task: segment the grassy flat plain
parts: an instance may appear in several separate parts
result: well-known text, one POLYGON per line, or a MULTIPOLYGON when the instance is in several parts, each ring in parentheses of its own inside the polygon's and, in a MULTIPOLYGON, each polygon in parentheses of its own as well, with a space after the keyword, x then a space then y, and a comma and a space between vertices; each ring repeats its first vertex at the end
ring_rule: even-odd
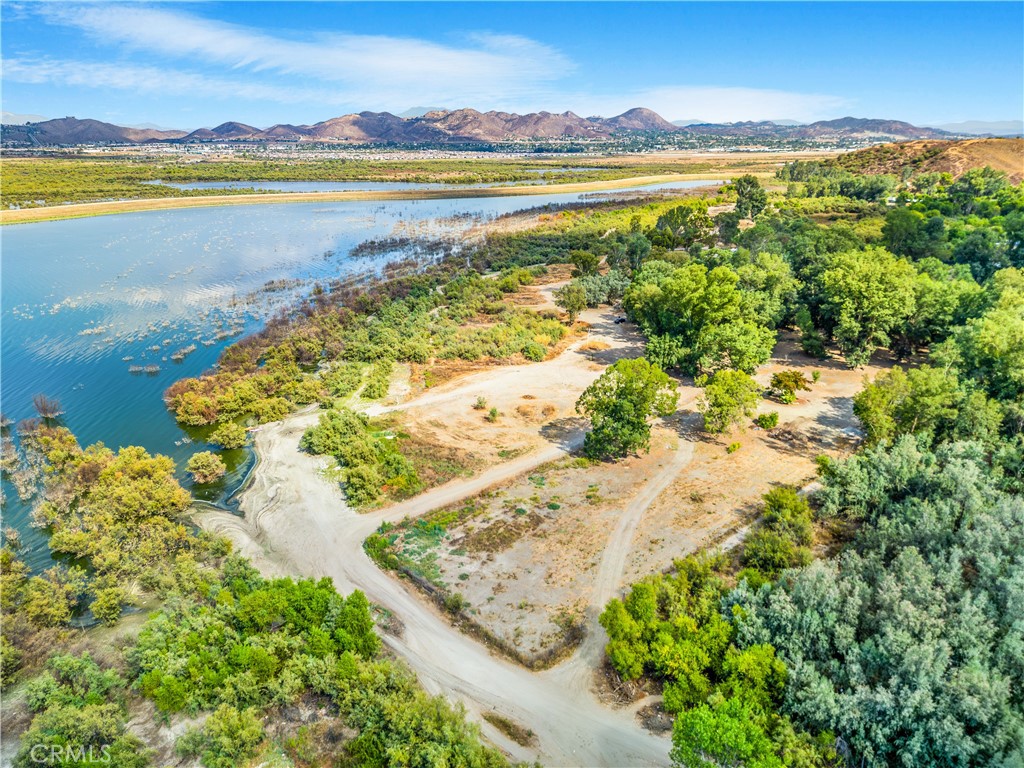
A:
POLYGON ((131 155, 100 159, 89 157, 8 157, 0 161, 0 223, 39 221, 164 208, 253 203, 364 200, 519 195, 597 191, 620 186, 637 186, 664 181, 711 180, 750 172, 768 178, 783 161, 829 156, 833 153, 674 153, 535 160, 511 158, 438 158, 382 160, 291 159, 257 160, 241 156, 198 161, 189 159, 131 155), (157 185, 155 181, 178 183, 212 182, 351 181, 465 184, 466 189, 357 191, 283 194, 238 190, 228 195, 217 189, 186 189, 157 185), (503 186, 527 181, 545 183, 526 186, 503 186), (503 184, 487 188, 467 186, 482 183, 503 184))

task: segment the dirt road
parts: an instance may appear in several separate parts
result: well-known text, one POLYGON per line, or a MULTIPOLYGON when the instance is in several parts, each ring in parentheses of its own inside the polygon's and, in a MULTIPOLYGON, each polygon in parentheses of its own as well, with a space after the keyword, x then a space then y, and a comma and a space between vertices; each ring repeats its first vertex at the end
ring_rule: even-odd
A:
POLYGON ((380 570, 362 551, 362 541, 386 519, 414 516, 478 493, 482 489, 565 454, 567 446, 553 446, 499 466, 476 477, 447 484, 396 507, 377 513, 359 515, 345 506, 336 486, 321 477, 322 460, 299 453, 296 445, 304 428, 315 421, 316 413, 305 413, 265 428, 257 435, 256 446, 262 460, 253 484, 241 499, 246 518, 218 512, 204 515, 203 526, 229 536, 264 572, 305 576, 331 576, 341 593, 361 588, 371 601, 392 611, 404 625, 402 637, 385 636, 386 643, 410 664, 427 690, 461 700, 476 716, 493 709, 535 731, 539 746, 536 751, 522 748, 485 723, 483 727, 489 738, 519 760, 539 759, 548 766, 652 766, 668 764, 668 742, 638 728, 628 713, 611 711, 598 703, 582 680, 570 687, 556 674, 536 674, 493 655, 483 646, 451 626, 446 619, 397 580, 380 570))
MULTIPOLYGON (((493 710, 532 730, 537 736, 537 749, 523 748, 484 721, 480 723, 488 738, 518 760, 540 760, 548 766, 667 766, 669 741, 640 729, 629 710, 614 711, 600 704, 591 690, 592 675, 605 642, 596 619, 602 605, 617 589, 636 526, 645 509, 688 460, 693 448, 685 443, 628 507, 612 536, 599 572, 600 587, 588 613, 589 635, 585 645, 568 662, 544 673, 535 673, 491 654, 485 647, 451 626, 447 619, 400 581, 379 569, 362 550, 362 541, 383 522, 418 516, 469 497, 564 455, 580 444, 583 432, 571 430, 516 459, 497 465, 471 478, 457 480, 380 511, 359 515, 346 506, 337 485, 324 479, 322 472, 327 460, 300 453, 297 446, 303 430, 317 421, 318 413, 311 409, 260 429, 254 443, 260 462, 240 502, 245 518, 222 512, 203 513, 202 526, 226 535, 265 573, 331 577, 342 593, 361 588, 371 601, 393 612, 405 627, 401 637, 387 635, 384 641, 412 667, 427 690, 461 701, 479 722, 484 711, 493 710)), ((603 369, 578 349, 583 339, 552 360, 528 366, 511 366, 476 374, 394 408, 409 409, 471 402, 475 394, 509 390, 556 388, 578 395, 603 369)), ((606 333, 626 355, 634 350, 627 330, 610 322, 610 313, 588 313, 597 334, 606 333)), ((394 409, 371 406, 372 413, 394 409)))

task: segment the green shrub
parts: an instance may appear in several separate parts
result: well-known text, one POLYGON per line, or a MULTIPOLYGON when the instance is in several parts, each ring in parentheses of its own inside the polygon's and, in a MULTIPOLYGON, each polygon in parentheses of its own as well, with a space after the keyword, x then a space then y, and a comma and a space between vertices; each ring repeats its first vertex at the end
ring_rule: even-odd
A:
POLYGON ((322 376, 323 384, 334 397, 347 397, 357 390, 363 378, 363 364, 356 362, 345 362, 332 368, 322 376))
POLYGON ((547 354, 545 347, 534 341, 529 341, 522 349, 522 353, 528 360, 536 362, 543 361, 547 354))
POLYGON ((220 457, 209 451, 203 451, 195 454, 190 457, 187 464, 187 470, 196 482, 202 484, 213 482, 226 474, 226 467, 220 457))
POLYGON ((369 376, 361 394, 362 399, 377 399, 387 396, 390 386, 390 381, 393 371, 393 364, 389 359, 375 363, 372 367, 369 376))
POLYGON ((374 431, 368 418, 347 408, 340 408, 321 414, 317 425, 306 430, 300 441, 300 448, 313 454, 333 456, 341 467, 346 498, 354 506, 364 506, 377 500, 386 487, 395 496, 400 498, 418 492, 422 486, 414 464, 400 452, 398 439, 374 431))
POLYGON ((226 449, 236 449, 242 447, 246 443, 248 434, 245 428, 240 424, 233 422, 227 422, 218 426, 210 435, 207 439, 207 442, 220 446, 226 449))
POLYGON ((778 412, 770 412, 768 413, 758 415, 754 420, 755 424, 762 429, 773 429, 778 425, 779 417, 778 412))
POLYGON ((773 374, 771 379, 770 386, 774 394, 784 403, 793 403, 796 399, 796 395, 799 390, 810 390, 810 382, 802 372, 797 370, 786 370, 773 374))

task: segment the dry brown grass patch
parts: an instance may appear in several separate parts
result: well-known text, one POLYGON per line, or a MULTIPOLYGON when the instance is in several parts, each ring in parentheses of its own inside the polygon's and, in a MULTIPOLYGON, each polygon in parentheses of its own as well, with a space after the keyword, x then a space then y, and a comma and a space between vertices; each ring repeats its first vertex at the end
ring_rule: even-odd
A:
POLYGON ((536 416, 536 410, 533 406, 521 404, 516 407, 515 412, 521 417, 528 420, 533 420, 536 416))
POLYGON ((528 729, 509 719, 492 711, 482 713, 483 718, 509 738, 521 746, 528 747, 533 746, 537 740, 532 730, 528 729))
POLYGON ((461 541, 453 542, 456 546, 460 546, 471 552, 485 552, 494 553, 503 551, 509 548, 522 536, 536 529, 544 522, 545 518, 534 511, 521 515, 517 515, 508 519, 501 519, 477 531, 466 535, 461 541))

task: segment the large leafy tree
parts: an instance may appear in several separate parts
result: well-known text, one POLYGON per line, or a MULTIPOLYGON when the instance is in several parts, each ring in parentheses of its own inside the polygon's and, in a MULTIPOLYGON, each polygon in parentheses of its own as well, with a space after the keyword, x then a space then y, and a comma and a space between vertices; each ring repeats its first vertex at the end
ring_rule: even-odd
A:
POLYGON ((954 333, 962 370, 984 386, 992 396, 1005 400, 1019 402, 1024 396, 1024 274, 1021 270, 1007 269, 996 273, 990 286, 989 297, 991 305, 983 314, 968 321, 954 333))
POLYGON ((583 392, 576 404, 576 411, 592 420, 592 430, 586 435, 584 449, 591 457, 621 457, 631 452, 649 448, 650 437, 650 418, 672 414, 678 400, 675 383, 656 365, 642 358, 633 360, 620 360, 611 366, 583 392))
POLYGON ((713 705, 703 704, 678 716, 673 727, 673 747, 670 754, 674 765, 683 768, 720 768, 725 765, 747 768, 783 768, 785 764, 776 753, 776 747, 763 725, 763 718, 748 704, 737 698, 730 698, 713 705))
POLYGON ((775 339, 774 332, 759 323, 761 310, 755 295, 746 296, 738 287, 740 276, 728 266, 717 266, 710 270, 702 264, 691 264, 677 268, 663 261, 651 261, 644 265, 625 294, 623 301, 625 308, 650 337, 668 336, 676 342, 672 363, 690 372, 734 367, 749 372, 769 358, 775 339))
POLYGON ((573 325, 580 312, 587 308, 587 295, 585 290, 578 282, 573 281, 555 291, 555 303, 568 314, 569 325, 573 325))
POLYGON ((989 445, 998 437, 1004 410, 997 401, 990 399, 982 392, 973 390, 961 384, 955 372, 925 365, 905 372, 898 367, 880 375, 872 382, 866 382, 864 389, 854 397, 854 412, 865 428, 869 443, 891 442, 903 434, 918 434, 931 442, 943 439, 970 439, 989 445))
POLYGON ((741 371, 723 370, 717 372, 707 384, 698 407, 704 418, 705 428, 708 432, 720 433, 726 431, 746 417, 752 416, 760 398, 761 388, 753 378, 741 371))
POLYGON ((876 347, 888 345, 890 341, 890 332, 908 319, 915 310, 914 284, 917 274, 913 266, 881 248, 870 247, 862 251, 850 251, 831 256, 827 269, 820 276, 821 289, 824 297, 822 312, 831 323, 833 333, 849 364, 856 367, 866 364, 876 347))
POLYGON ((947 252, 944 218, 940 215, 927 216, 922 212, 903 207, 894 207, 887 215, 881 231, 885 245, 892 253, 913 258, 921 258, 931 256, 939 257, 947 252))
POLYGON ((768 201, 767 194, 756 177, 750 174, 746 174, 736 179, 733 183, 737 194, 736 211, 742 218, 753 218, 757 216, 767 207, 768 201))

